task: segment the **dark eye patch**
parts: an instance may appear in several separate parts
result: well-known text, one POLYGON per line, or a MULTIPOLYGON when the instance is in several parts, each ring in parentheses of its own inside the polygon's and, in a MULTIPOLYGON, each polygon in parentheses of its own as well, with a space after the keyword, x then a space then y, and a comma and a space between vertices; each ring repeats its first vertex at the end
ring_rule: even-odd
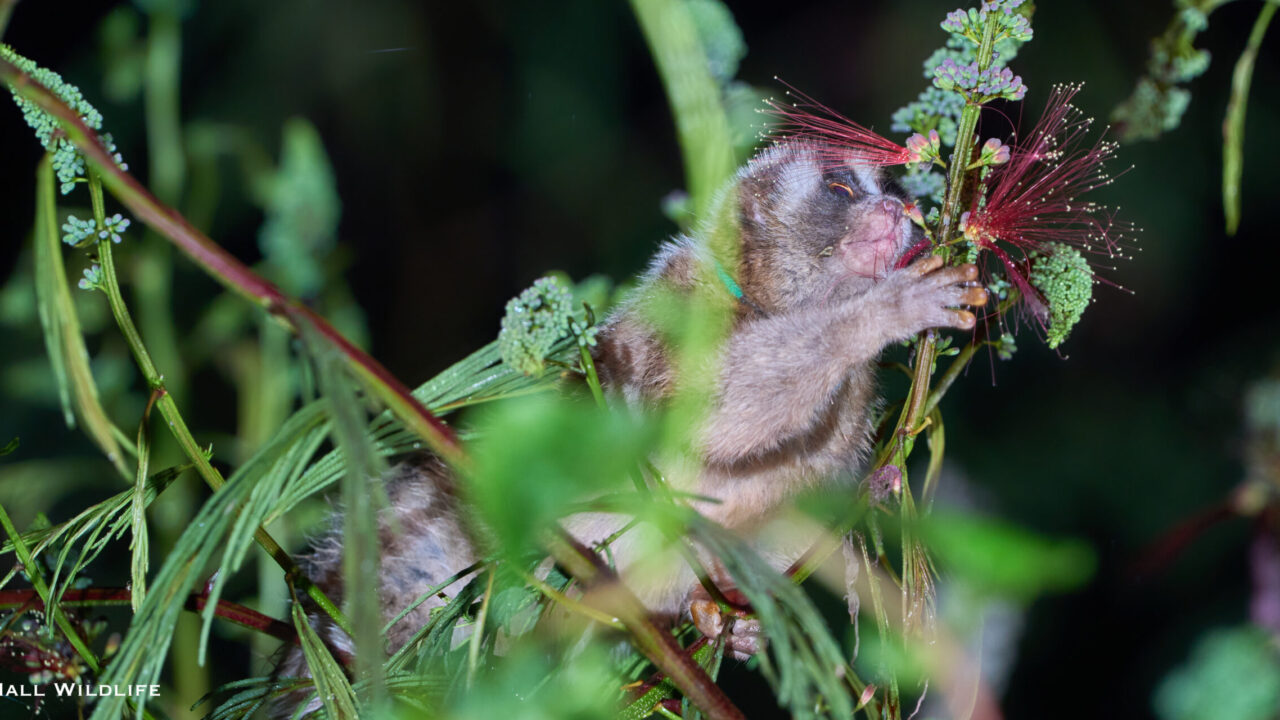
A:
POLYGON ((895 181, 890 181, 883 184, 883 192, 898 199, 904 203, 904 205, 916 199, 911 196, 899 182, 895 181))

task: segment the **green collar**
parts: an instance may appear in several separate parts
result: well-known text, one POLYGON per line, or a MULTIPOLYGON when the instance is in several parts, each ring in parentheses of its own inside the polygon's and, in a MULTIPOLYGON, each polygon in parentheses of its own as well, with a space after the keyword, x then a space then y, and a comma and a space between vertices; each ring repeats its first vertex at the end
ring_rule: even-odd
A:
POLYGON ((717 275, 731 295, 740 300, 744 299, 744 294, 741 288, 732 276, 718 260, 714 260, 717 275))

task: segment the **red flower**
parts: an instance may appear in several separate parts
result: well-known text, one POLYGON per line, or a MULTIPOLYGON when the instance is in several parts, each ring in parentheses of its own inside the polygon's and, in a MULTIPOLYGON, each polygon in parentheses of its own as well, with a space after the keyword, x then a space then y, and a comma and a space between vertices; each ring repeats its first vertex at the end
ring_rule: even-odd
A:
POLYGON ((769 108, 763 112, 781 120, 771 133, 778 137, 812 142, 829 154, 832 166, 845 165, 852 159, 863 164, 881 166, 899 165, 921 160, 920 153, 897 144, 847 118, 788 85, 788 95, 796 101, 790 104, 783 104, 771 99, 765 101, 769 108))
POLYGON ((1065 243, 1088 255, 1122 256, 1123 233, 1132 230, 1132 224, 1116 221, 1113 209, 1079 197, 1114 181, 1103 166, 1114 157, 1117 143, 1100 139, 1087 146, 1083 140, 1093 122, 1069 103, 1081 85, 1055 85, 1041 118, 1024 140, 1015 143, 1009 162, 995 169, 987 180, 988 192, 977 194, 974 205, 964 218, 965 238, 998 258, 1032 310, 1043 318, 1044 306, 1027 278, 1029 254, 1044 251, 1049 243, 1065 243))

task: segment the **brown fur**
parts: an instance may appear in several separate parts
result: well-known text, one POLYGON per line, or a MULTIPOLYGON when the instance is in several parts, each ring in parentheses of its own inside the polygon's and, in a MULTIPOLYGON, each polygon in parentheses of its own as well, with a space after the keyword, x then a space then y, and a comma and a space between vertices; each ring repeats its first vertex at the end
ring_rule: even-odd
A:
MULTIPOLYGON (((796 142, 767 150, 740 172, 729 201, 738 204, 738 257, 734 271, 744 295, 721 353, 713 406, 685 471, 670 474, 682 488, 719 501, 698 504, 701 513, 748 537, 799 491, 834 476, 851 476, 869 448, 869 409, 875 402, 873 361, 885 347, 934 327, 973 327, 974 316, 956 307, 986 302, 981 290, 965 286, 977 276, 971 267, 943 269, 932 259, 901 270, 891 267, 916 234, 897 199, 884 193, 876 173, 848 159, 833 166, 831 152, 796 142)), ((383 526, 381 602, 387 619, 422 592, 474 561, 475 552, 454 509, 449 476, 435 460, 402 468, 387 484, 392 503, 383 526)), ((691 297, 699 283, 717 283, 707 232, 703 237, 677 239, 663 246, 635 296, 603 325, 594 358, 604 385, 634 405, 656 405, 673 393, 678 383, 660 332, 646 319, 645 300, 662 291, 691 297)), ((677 615, 695 581, 692 574, 677 560, 655 574, 628 573, 631 566, 648 562, 644 530, 626 533, 612 548, 624 578, 655 612, 677 615)), ((332 537, 320 546, 312 562, 318 581, 340 594, 340 538, 332 537)), ((626 519, 605 515, 583 515, 569 519, 568 529, 587 543, 615 532, 626 519)), ((426 619, 435 599, 398 624, 389 640, 393 651, 426 619)), ((780 568, 803 550, 804 538, 759 547, 780 568)), ((297 651, 281 667, 286 675, 304 670, 297 651)), ((330 627, 327 636, 342 648, 350 645, 330 627)))

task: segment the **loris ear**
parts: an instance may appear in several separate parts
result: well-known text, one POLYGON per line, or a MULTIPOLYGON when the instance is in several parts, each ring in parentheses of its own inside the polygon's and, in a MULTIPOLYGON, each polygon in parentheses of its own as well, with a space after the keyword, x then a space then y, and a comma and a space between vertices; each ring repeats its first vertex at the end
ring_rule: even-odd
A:
POLYGON ((768 210, 770 188, 777 180, 777 170, 773 167, 762 163, 758 166, 749 166, 740 179, 737 190, 740 211, 743 221, 751 223, 758 227, 766 227, 769 223, 768 210))

